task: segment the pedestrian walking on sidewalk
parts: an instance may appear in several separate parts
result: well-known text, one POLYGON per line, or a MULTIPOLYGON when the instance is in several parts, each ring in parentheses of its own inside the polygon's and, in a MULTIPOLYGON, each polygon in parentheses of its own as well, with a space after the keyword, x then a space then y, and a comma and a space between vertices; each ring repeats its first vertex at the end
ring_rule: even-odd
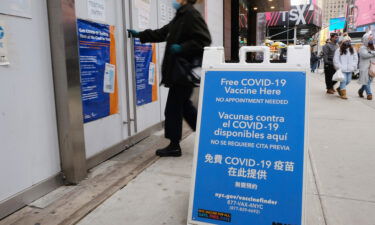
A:
POLYGON ((346 87, 350 82, 352 78, 352 73, 357 69, 358 61, 358 57, 357 53, 351 44, 351 40, 349 36, 345 36, 342 41, 341 45, 340 46, 335 52, 334 59, 333 58, 335 68, 343 73, 344 77, 344 81, 340 82, 340 86, 337 89, 337 90, 339 94, 342 99, 347 99, 346 87))
POLYGON ((318 61, 320 60, 318 56, 317 57, 317 53, 312 51, 311 54, 310 60, 311 72, 314 73, 318 66, 318 61))
MULTIPOLYGON (((168 96, 165 111, 165 137, 170 140, 170 144, 166 147, 156 151, 156 155, 161 156, 181 156, 181 149, 179 144, 182 136, 182 127, 183 117, 194 132, 196 128, 197 112, 190 99, 194 87, 192 83, 188 82, 181 83, 175 80, 182 75, 179 71, 183 65, 177 69, 178 59, 191 64, 198 62, 202 62, 204 47, 211 45, 211 37, 207 25, 199 12, 193 6, 198 0, 174 0, 172 5, 177 11, 175 16, 170 23, 159 29, 153 30, 148 29, 141 32, 134 30, 128 30, 132 37, 140 38, 141 43, 150 42, 166 42, 166 47, 162 67, 162 78, 161 82, 164 86, 169 88, 168 96)), ((187 71, 185 74, 191 72, 187 71)))
POLYGON ((330 36, 330 41, 326 44, 323 47, 323 52, 324 66, 325 80, 327 92, 325 93, 330 94, 334 94, 335 91, 334 88, 336 81, 332 81, 332 78, 335 72, 335 69, 333 64, 333 60, 334 54, 336 50, 338 47, 337 43, 338 39, 338 35, 336 33, 332 33, 330 36))
POLYGON ((367 97, 368 100, 372 100, 371 81, 372 83, 373 77, 370 77, 369 72, 370 63, 375 63, 375 57, 374 40, 374 36, 370 33, 366 33, 363 37, 362 39, 363 45, 359 50, 360 61, 359 64, 359 69, 360 73, 358 82, 362 85, 360 89, 358 91, 359 96, 362 98, 365 96, 363 94, 365 90, 366 91, 367 97))

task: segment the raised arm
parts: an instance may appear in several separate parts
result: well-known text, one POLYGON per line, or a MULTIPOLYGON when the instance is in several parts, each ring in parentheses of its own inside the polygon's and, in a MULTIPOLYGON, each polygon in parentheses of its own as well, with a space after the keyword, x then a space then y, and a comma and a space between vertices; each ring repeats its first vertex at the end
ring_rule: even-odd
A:
POLYGON ((359 54, 361 58, 367 59, 373 57, 375 57, 375 51, 371 51, 364 47, 361 47, 359 51, 359 54))
POLYGON ((154 30, 148 29, 141 32, 140 31, 138 36, 139 37, 141 42, 143 43, 148 42, 165 42, 169 32, 169 24, 168 24, 159 29, 154 30))

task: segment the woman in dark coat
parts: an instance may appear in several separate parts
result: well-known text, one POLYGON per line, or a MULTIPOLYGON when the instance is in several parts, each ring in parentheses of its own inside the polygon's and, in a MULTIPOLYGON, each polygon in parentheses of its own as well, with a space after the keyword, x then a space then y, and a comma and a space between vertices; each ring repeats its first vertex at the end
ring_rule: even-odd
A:
POLYGON ((176 78, 179 74, 174 74, 174 67, 177 57, 183 58, 189 62, 202 60, 204 47, 211 45, 211 37, 206 24, 199 12, 193 6, 197 0, 174 0, 173 6, 177 11, 175 16, 171 22, 160 29, 154 30, 147 30, 140 32, 133 30, 128 30, 131 36, 139 38, 141 42, 162 42, 166 41, 166 47, 162 67, 162 78, 161 82, 164 86, 169 88, 169 92, 165 112, 165 137, 172 142, 166 147, 156 151, 156 155, 161 156, 181 156, 181 149, 179 144, 182 134, 182 120, 185 119, 191 128, 195 131, 196 127, 196 122, 197 112, 190 99, 193 91, 193 85, 187 82, 186 84, 176 83, 176 78))

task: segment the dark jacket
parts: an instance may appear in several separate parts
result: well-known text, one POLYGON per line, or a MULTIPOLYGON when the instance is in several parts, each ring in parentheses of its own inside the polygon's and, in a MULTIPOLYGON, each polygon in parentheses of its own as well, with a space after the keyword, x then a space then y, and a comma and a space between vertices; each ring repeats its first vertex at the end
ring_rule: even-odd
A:
POLYGON ((151 30, 149 29, 139 33, 140 42, 162 42, 167 41, 166 45, 164 57, 162 65, 162 78, 161 83, 168 87, 174 85, 171 78, 173 59, 174 55, 170 51, 170 46, 173 44, 178 44, 182 46, 182 51, 176 55, 183 57, 189 61, 198 58, 202 58, 203 56, 204 47, 211 45, 211 37, 206 23, 198 11, 194 8, 192 4, 186 4, 176 11, 176 15, 170 23, 159 29, 155 30, 151 30))
POLYGON ((338 47, 338 45, 330 42, 323 46, 322 52, 323 50, 323 54, 324 64, 327 65, 333 65, 333 60, 334 54, 336 50, 338 47))

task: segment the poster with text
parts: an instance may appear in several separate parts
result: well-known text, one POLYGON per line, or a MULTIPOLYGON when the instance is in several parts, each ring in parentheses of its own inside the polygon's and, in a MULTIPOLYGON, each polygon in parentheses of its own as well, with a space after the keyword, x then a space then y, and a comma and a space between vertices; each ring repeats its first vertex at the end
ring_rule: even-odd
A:
POLYGON ((87 6, 88 14, 88 18, 97 21, 105 21, 106 17, 106 0, 87 0, 87 6))
POLYGON ((135 66, 136 84, 136 92, 137 106, 139 106, 153 102, 157 101, 157 97, 158 93, 157 90, 158 86, 156 64, 157 66, 155 44, 142 44, 139 39, 135 39, 134 42, 135 66))
POLYGON ((301 225, 303 213, 303 185, 304 173, 306 76, 304 72, 254 71, 208 71, 205 77, 199 130, 194 191, 194 197, 192 204, 191 220, 210 224, 261 225, 286 224, 301 225))
POLYGON ((89 122, 114 114, 118 113, 118 91, 117 82, 116 59, 116 53, 114 33, 114 26, 92 22, 80 19, 78 19, 77 24, 79 44, 80 68, 82 101, 83 109, 84 123, 89 122))

